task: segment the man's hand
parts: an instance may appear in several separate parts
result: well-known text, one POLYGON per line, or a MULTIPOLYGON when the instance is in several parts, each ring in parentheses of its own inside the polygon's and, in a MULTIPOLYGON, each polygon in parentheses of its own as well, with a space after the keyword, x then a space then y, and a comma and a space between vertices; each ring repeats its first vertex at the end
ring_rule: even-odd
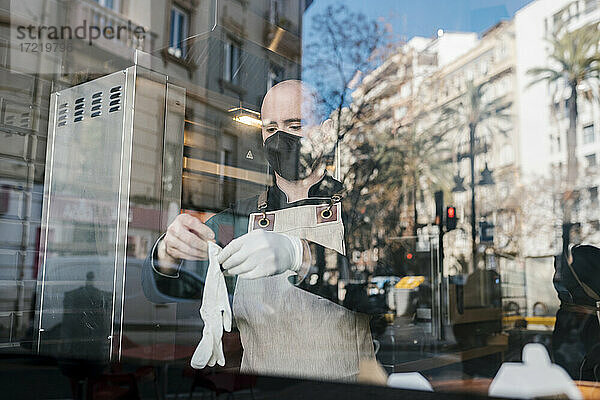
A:
POLYGON ((226 247, 222 249, 217 258, 222 267, 228 275, 237 275, 241 278, 248 279, 254 279, 279 274, 287 270, 298 271, 303 262, 303 242, 298 238, 283 234, 261 230, 255 230, 231 241, 226 247))
POLYGON ((208 240, 214 242, 215 235, 212 230, 198 219, 188 214, 179 214, 169 226, 165 235, 159 244, 157 253, 160 264, 162 265, 177 264, 181 259, 192 260, 205 260, 208 258, 207 245, 208 240))

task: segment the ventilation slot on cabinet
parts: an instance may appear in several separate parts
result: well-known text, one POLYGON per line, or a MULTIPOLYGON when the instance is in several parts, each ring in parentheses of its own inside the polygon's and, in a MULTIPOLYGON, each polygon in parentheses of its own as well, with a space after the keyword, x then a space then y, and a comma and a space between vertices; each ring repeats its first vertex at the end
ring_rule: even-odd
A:
POLYGON ((59 106, 58 115, 58 125, 59 127, 63 126, 67 124, 68 110, 68 103, 64 103, 59 106))
POLYGON ((122 86, 120 85, 112 88, 111 88, 110 92, 109 105, 109 112, 114 112, 119 110, 121 105, 122 86))
POLYGON ((102 99, 102 92, 97 92, 92 95, 91 110, 91 117, 93 118, 101 115, 102 99))
POLYGON ((84 109, 85 105, 83 96, 79 98, 75 100, 74 115, 74 122, 78 122, 82 121, 83 117, 84 109))

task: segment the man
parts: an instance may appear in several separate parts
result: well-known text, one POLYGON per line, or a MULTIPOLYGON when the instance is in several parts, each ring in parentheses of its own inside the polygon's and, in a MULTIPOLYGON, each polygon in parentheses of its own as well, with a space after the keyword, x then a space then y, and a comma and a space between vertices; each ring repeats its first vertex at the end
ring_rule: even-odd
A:
POLYGON ((555 257, 555 272, 553 283, 560 301, 560 307, 556 315, 556 321, 552 337, 552 346, 554 361, 565 369, 574 380, 600 381, 600 284, 600 248, 590 245, 579 244, 572 247, 563 255, 555 257))
POLYGON ((319 124, 315 94, 299 81, 289 80, 274 86, 265 96, 261 110, 263 143, 269 164, 273 171, 276 184, 263 194, 236 203, 232 208, 214 216, 204 224, 188 214, 179 215, 154 247, 151 262, 155 279, 169 279, 178 276, 178 268, 195 268, 189 263, 206 264, 208 241, 215 241, 223 247, 217 258, 226 275, 237 277, 234 294, 233 311, 244 350, 240 372, 285 376, 294 376, 323 379, 354 380, 358 373, 359 359, 374 359, 372 340, 364 301, 350 301, 352 310, 336 303, 334 294, 306 278, 314 264, 312 254, 345 254, 344 228, 341 206, 342 184, 325 173, 324 156, 332 150, 336 140, 331 119, 319 124))

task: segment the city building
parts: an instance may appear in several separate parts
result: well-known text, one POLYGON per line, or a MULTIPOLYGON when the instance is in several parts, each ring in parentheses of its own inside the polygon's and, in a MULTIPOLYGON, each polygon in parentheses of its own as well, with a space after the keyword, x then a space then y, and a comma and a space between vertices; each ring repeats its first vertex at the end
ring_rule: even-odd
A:
MULTIPOLYGON (((447 131, 440 159, 457 180, 433 183, 426 178, 418 185, 426 189, 413 206, 410 196, 404 196, 399 220, 406 236, 412 236, 416 228, 420 236, 436 235, 434 191, 444 189, 447 203, 456 206, 460 229, 445 234, 445 271, 451 274, 469 271, 472 255, 469 129, 458 131, 440 123, 444 110, 462 104, 469 82, 483 86, 481 102, 495 104, 498 112, 510 117, 499 120, 482 121, 476 131, 473 149, 476 198, 476 245, 480 267, 494 269, 501 273, 504 309, 532 314, 535 306, 541 304, 552 312, 558 305, 551 283, 554 270, 554 256, 561 250, 561 179, 566 163, 566 133, 569 123, 567 104, 569 92, 563 83, 548 85, 542 82, 532 86, 533 77, 529 71, 548 60, 548 38, 560 29, 571 31, 587 24, 600 21, 600 7, 595 0, 565 1, 536 0, 516 12, 514 19, 500 22, 481 34, 440 32, 435 38, 413 37, 379 68, 363 79, 362 86, 376 82, 387 86, 386 74, 391 70, 388 64, 396 63, 395 71, 402 71, 403 79, 397 82, 397 89, 378 103, 388 110, 387 117, 377 122, 379 129, 397 130, 412 125, 422 132, 434 126, 447 131), (480 223, 492 224, 494 239, 483 237, 480 223), (479 185, 483 169, 491 171, 492 185, 479 185), (527 281, 545 282, 545 284, 527 285, 527 281)), ((597 213, 598 195, 598 160, 599 144, 597 132, 599 110, 597 103, 582 99, 579 108, 578 140, 579 180, 576 185, 575 221, 581 224, 577 234, 580 242, 597 243, 600 239, 597 213)), ((359 87, 353 95, 359 98, 366 92, 359 87)))
MULTIPOLYGON (((11 9, 2 10, 0 52, 2 80, 9 85, 2 87, 0 125, 1 134, 10 137, 0 151, 0 347, 30 346, 39 264, 37 251, 39 244, 50 93, 132 66, 140 54, 148 55, 152 69, 169 77, 171 83, 187 88, 182 207, 206 218, 240 199, 263 190, 271 182, 260 150, 261 142, 258 115, 262 98, 269 88, 284 79, 300 78, 302 17, 312 1, 289 2, 278 0, 237 1, 157 0, 80 0, 68 2, 48 1, 41 6, 37 0, 11 2, 11 9), (95 26, 105 33, 96 38, 72 38, 66 41, 62 52, 23 52, 29 38, 18 41, 19 26, 31 26, 71 28, 95 26)), ((147 137, 137 137, 138 174, 133 177, 135 192, 131 192, 131 228, 128 234, 128 256, 144 259, 159 233, 147 223, 157 217, 155 207, 160 201, 161 182, 156 181, 156 165, 160 164, 162 138, 149 128, 147 137)), ((64 206, 81 217, 74 232, 53 232, 66 243, 81 243, 72 247, 74 252, 85 255, 85 244, 72 235, 84 235, 94 227, 86 218, 86 205, 79 199, 66 199, 64 206)), ((152 113, 158 99, 147 99, 146 120, 150 127, 157 124, 163 117, 152 113)))
MULTIPOLYGON (((523 257, 527 272, 527 280, 551 279, 554 268, 554 256, 560 252, 562 247, 562 210, 561 201, 564 191, 564 180, 567 157, 566 138, 569 122, 567 102, 570 92, 564 81, 549 85, 545 81, 532 85, 533 77, 529 72, 534 67, 554 67, 548 57, 550 49, 548 39, 562 31, 572 31, 585 25, 600 22, 600 8, 597 1, 590 0, 574 1, 565 0, 555 1, 537 0, 520 9, 514 16, 516 41, 518 110, 519 118, 519 157, 524 199, 530 199, 523 207, 526 218, 523 222, 523 257)), ((600 149, 594 128, 598 126, 599 107, 597 102, 579 98, 579 123, 577 127, 577 154, 579 169, 579 179, 575 186, 578 199, 575 203, 572 220, 582 224, 573 241, 596 244, 600 241, 597 208, 598 177, 596 161, 600 149)))

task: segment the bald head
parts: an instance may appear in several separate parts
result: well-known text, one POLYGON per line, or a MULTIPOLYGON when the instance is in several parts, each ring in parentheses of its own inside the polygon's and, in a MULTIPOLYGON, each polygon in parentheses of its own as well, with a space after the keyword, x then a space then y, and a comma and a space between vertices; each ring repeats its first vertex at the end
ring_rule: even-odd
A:
POLYGON ((263 141, 280 129, 294 135, 304 136, 303 132, 308 128, 318 126, 320 122, 317 103, 318 99, 315 91, 299 80, 286 80, 272 87, 264 97, 261 109, 262 129, 262 135, 263 141))

